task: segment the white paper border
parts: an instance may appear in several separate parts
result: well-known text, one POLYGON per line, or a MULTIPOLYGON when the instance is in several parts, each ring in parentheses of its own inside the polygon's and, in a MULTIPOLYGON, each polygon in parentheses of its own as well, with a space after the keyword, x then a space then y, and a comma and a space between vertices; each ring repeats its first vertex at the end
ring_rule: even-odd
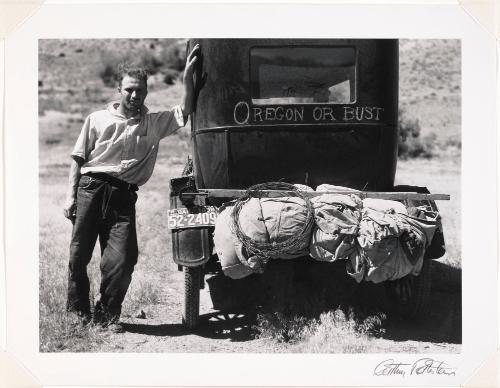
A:
MULTIPOLYGON (((458 6, 441 5, 419 6, 286 5, 170 4, 128 5, 46 5, 6 40, 6 125, 5 144, 6 168, 6 223, 8 316, 7 321, 7 350, 18 357, 44 384, 190 385, 352 385, 456 385, 465 380, 487 355, 496 351, 496 316, 494 298, 496 294, 496 186, 495 81, 495 41, 458 6), (376 379, 369 374, 384 355, 378 355, 210 354, 197 355, 189 354, 38 354, 38 219, 37 52, 37 38, 104 38, 187 37, 223 37, 382 38, 462 38, 463 72, 463 168, 462 172, 463 232, 463 355, 442 355, 436 356, 459 369, 455 378, 401 378, 397 376, 376 379)), ((393 355, 403 362, 417 360, 416 355, 393 355)))
MULTIPOLYGON (((0 150, 0 221, 1 219, 0 226, 0 349, 4 350, 6 347, 6 304, 6 270, 5 265, 6 261, 5 248, 5 223, 3 222, 5 213, 4 190, 4 150, 2 146, 0 150)), ((0 144, 3 144, 4 130, 4 46, 4 42, 0 40, 0 140, 0 144)))

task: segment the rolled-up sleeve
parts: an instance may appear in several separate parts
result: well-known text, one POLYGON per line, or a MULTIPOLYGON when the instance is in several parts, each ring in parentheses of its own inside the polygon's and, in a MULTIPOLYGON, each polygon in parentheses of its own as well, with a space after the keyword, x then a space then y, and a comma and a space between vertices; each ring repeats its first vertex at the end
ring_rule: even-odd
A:
POLYGON ((87 162, 88 157, 93 148, 96 139, 96 135, 95 130, 92 125, 91 116, 88 116, 85 121, 83 125, 79 136, 73 149, 71 156, 73 159, 80 158, 87 162))
POLYGON ((162 112, 154 113, 149 114, 152 120, 154 131, 157 137, 161 139, 174 133, 180 128, 184 126, 185 124, 183 112, 181 107, 177 105, 170 110, 162 112))

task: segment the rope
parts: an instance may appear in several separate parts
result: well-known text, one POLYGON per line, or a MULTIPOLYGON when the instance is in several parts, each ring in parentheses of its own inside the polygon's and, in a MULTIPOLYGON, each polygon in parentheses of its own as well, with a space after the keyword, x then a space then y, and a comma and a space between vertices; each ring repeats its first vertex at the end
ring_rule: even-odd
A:
POLYGON ((314 212, 312 204, 309 198, 300 191, 294 185, 284 182, 268 182, 255 185, 250 187, 243 196, 237 199, 233 208, 231 215, 232 222, 231 227, 232 231, 239 240, 250 255, 256 256, 265 259, 278 257, 284 254, 294 254, 299 249, 304 246, 305 241, 310 239, 310 231, 314 221, 314 212), (300 197, 304 201, 307 212, 306 219, 303 225, 301 232, 281 242, 259 242, 252 239, 242 232, 239 217, 242 207, 252 198, 262 198, 262 190, 269 190, 290 191, 294 192, 290 196, 300 197))

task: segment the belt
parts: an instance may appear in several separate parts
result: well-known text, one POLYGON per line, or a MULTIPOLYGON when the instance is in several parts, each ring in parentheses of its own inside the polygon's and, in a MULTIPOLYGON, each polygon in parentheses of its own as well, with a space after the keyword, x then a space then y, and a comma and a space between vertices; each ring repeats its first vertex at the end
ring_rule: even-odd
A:
POLYGON ((131 184, 129 183, 109 175, 105 173, 101 173, 90 172, 83 174, 83 175, 91 177, 108 183, 112 186, 122 189, 130 191, 138 191, 138 186, 135 184, 131 184))

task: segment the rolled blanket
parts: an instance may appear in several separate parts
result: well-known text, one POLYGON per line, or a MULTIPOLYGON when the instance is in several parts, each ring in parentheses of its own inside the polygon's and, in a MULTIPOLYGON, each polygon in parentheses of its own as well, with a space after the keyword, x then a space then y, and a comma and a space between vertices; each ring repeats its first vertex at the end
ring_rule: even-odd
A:
MULTIPOLYGON (((280 197, 278 198, 252 198, 242 205, 239 219, 241 232, 253 241, 278 244, 295 237, 300 234, 303 229, 306 222, 307 214, 307 209, 303 199, 296 197, 280 197)), ((272 259, 289 259, 307 255, 309 246, 311 232, 313 223, 306 230, 299 244, 292 250, 283 251, 271 254, 268 257, 272 259)), ((244 260, 248 257, 240 257, 240 260, 244 260)))
POLYGON ((410 274, 418 275, 422 267, 425 250, 429 245, 437 226, 436 222, 432 215, 425 219, 418 218, 399 213, 386 213, 368 208, 364 208, 362 214, 357 241, 360 247, 361 261, 358 257, 358 266, 365 265, 365 273, 364 280, 376 283, 388 280, 395 280, 410 274))
POLYGON ((407 208, 403 203, 396 201, 383 199, 369 198, 365 198, 363 201, 363 208, 368 208, 373 210, 377 210, 383 212, 395 213, 408 214, 407 208))
POLYGON ((317 260, 331 262, 340 259, 345 259, 351 254, 355 247, 361 216, 361 201, 355 196, 331 194, 324 194, 311 200, 314 208, 315 216, 315 225, 313 229, 311 242, 309 252, 310 256, 317 260))
POLYGON ((248 276, 255 272, 250 266, 246 265, 239 260, 236 250, 237 240, 232 232, 230 226, 231 224, 230 219, 232 210, 232 206, 226 208, 218 215, 215 226, 214 237, 214 242, 215 250, 220 261, 223 272, 225 275, 233 279, 240 279, 248 276))

